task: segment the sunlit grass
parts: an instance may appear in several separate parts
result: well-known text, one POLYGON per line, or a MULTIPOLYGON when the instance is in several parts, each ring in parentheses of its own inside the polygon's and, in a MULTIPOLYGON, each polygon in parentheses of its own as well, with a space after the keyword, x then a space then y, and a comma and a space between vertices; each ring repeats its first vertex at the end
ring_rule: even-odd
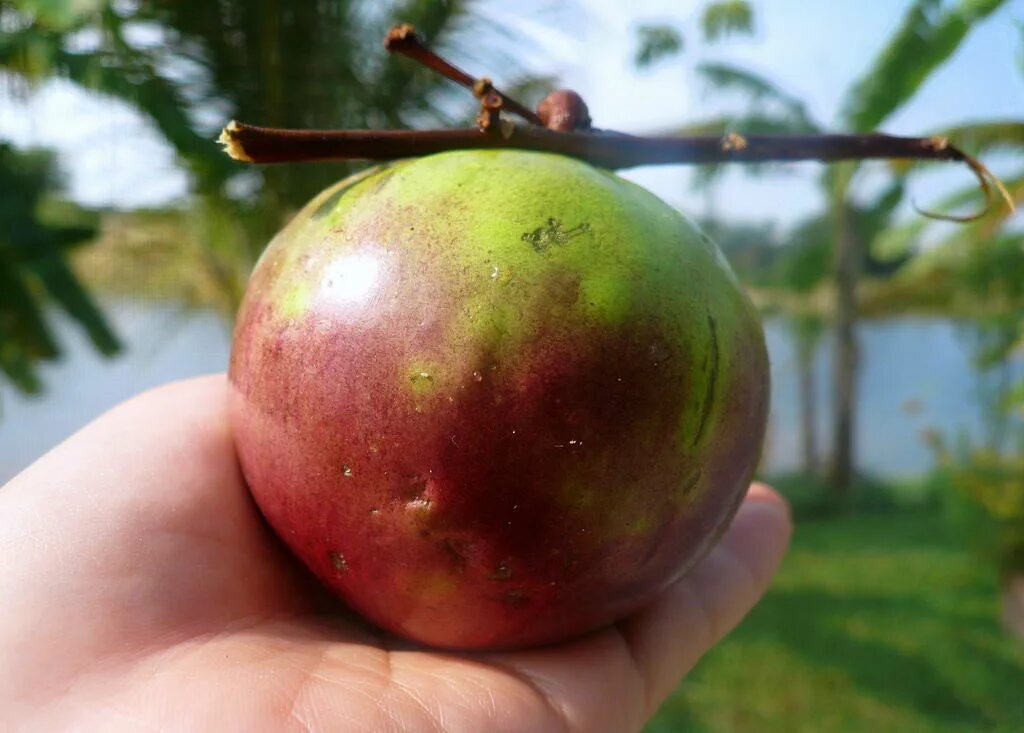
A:
POLYGON ((999 630, 996 580, 991 566, 979 563, 965 550, 939 512, 920 510, 802 522, 796 533, 792 549, 769 596, 725 643, 711 653, 668 701, 647 730, 651 733, 672 731, 723 732, 863 731, 880 732, 1024 731, 1024 651, 999 630))

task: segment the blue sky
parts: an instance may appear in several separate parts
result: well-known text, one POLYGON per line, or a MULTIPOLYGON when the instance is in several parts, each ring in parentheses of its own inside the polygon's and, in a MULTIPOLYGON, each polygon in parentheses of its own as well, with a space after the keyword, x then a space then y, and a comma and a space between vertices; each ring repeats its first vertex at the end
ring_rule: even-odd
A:
MULTIPOLYGON (((692 70, 699 60, 722 60, 745 65, 806 100, 813 117, 834 127, 843 93, 870 63, 906 9, 908 2, 851 0, 811 3, 788 0, 756 0, 757 34, 708 47, 702 43, 697 24, 702 3, 665 0, 574 0, 570 2, 485 0, 478 5, 486 19, 518 31, 523 64, 535 72, 554 73, 585 96, 598 126, 632 132, 654 131, 713 115, 730 105, 730 100, 704 95, 692 70), (635 25, 645 22, 668 22, 681 28, 687 42, 684 55, 641 73, 632 68, 635 25)), ((163 204, 183 195, 188 184, 165 143, 126 105, 86 95, 64 82, 51 82, 27 98, 0 97, 0 137, 22 145, 50 145, 60 150, 71 196, 86 204, 126 207, 163 204)), ((992 117, 1024 119, 1024 34, 1018 24, 1024 21, 1024 0, 1014 0, 973 32, 952 62, 937 72, 911 103, 884 126, 887 133, 917 135, 954 123, 992 117)), ((768 219, 785 225, 817 209, 820 199, 814 180, 820 168, 816 163, 790 166, 791 175, 751 180, 736 169, 713 194, 717 214, 734 219, 768 219)), ((703 212, 707 197, 691 189, 687 168, 670 167, 633 170, 627 174, 685 211, 703 212)), ((943 191, 971 183, 968 172, 948 167, 919 177, 911 189, 915 198, 924 204, 943 191)), ((476 73, 488 71, 500 82, 499 71, 478 69, 465 62, 476 73)))

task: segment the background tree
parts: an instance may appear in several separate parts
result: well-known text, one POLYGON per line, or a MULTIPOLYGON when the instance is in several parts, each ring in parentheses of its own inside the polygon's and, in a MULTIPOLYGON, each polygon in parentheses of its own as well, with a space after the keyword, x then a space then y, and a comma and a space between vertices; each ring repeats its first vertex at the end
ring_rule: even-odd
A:
POLYGON ((0 254, 0 371, 17 388, 28 393, 37 393, 43 388, 36 366, 38 361, 58 358, 61 352, 60 345, 46 317, 44 303, 49 300, 54 302, 83 329, 97 349, 106 355, 118 350, 118 341, 96 305, 67 263, 65 251, 92 238, 96 230, 87 219, 76 225, 48 223, 43 210, 58 186, 53 154, 43 150, 20 152, 0 143, 0 254))
MULTIPOLYGON (((868 132, 879 129, 893 114, 904 107, 936 69, 951 59, 970 29, 1004 4, 1004 0, 962 0, 945 6, 940 0, 918 0, 911 5, 893 35, 862 77, 845 92, 835 128, 850 132, 868 132)), ((834 281, 833 326, 835 341, 833 388, 832 448, 830 482, 841 499, 848 493, 854 476, 858 356, 856 329, 858 317, 857 285, 863 273, 868 241, 864 229, 858 222, 852 195, 863 164, 854 162, 831 165, 821 178, 825 210, 834 244, 832 271, 834 281)), ((739 92, 749 101, 746 114, 711 119, 688 126, 683 131, 703 131, 716 134, 734 131, 761 132, 818 132, 825 128, 809 116, 805 104, 765 78, 750 71, 728 64, 703 64, 698 71, 712 83, 714 90, 739 92)), ((994 132, 1002 129, 997 122, 991 127, 987 124, 969 126, 994 132)), ((898 202, 884 197, 874 203, 886 203, 890 214, 898 202)), ((909 169, 892 168, 898 178, 907 175, 909 169)), ((878 231, 883 227, 877 222, 866 229, 878 231)), ((710 167, 704 176, 717 174, 710 167)), ((958 132, 968 132, 965 125, 958 132)))

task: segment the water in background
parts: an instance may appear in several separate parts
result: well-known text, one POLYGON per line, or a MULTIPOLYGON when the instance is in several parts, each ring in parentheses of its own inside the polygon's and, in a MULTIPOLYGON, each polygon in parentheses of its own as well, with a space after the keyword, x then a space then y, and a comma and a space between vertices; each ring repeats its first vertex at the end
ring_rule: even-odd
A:
MULTIPOLYGON (((48 392, 37 398, 22 397, 5 388, 0 419, 0 485, 98 414, 133 394, 175 379, 223 370, 227 364, 231 329, 215 314, 186 312, 167 304, 125 301, 108 304, 108 312, 127 348, 120 357, 108 360, 97 355, 71 323, 57 319, 57 331, 68 352, 63 361, 42 369, 48 392)), ((934 427, 950 435, 961 430, 982 437, 985 422, 978 396, 980 381, 972 365, 970 346, 949 321, 903 318, 864 324, 861 330, 862 361, 860 417, 857 452, 860 467, 875 474, 891 476, 917 474, 931 467, 931 456, 921 440, 921 430, 934 427)), ((796 469, 799 460, 798 405, 796 401, 796 362, 782 323, 766 324, 773 375, 772 419, 764 466, 768 471, 796 469)), ((829 342, 824 339, 817 363, 819 403, 819 447, 828 449, 829 342)))

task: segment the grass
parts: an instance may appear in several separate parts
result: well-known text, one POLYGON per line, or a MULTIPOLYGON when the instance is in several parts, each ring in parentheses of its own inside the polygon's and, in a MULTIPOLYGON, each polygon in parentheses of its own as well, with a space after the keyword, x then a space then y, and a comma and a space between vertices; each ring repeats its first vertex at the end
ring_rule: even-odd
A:
POLYGON ((970 555, 939 510, 923 508, 886 513, 799 522, 791 551, 770 594, 724 643, 709 654, 669 699, 646 729, 648 733, 687 732, 883 732, 1024 731, 1024 650, 999 630, 997 590, 993 570, 970 555))

